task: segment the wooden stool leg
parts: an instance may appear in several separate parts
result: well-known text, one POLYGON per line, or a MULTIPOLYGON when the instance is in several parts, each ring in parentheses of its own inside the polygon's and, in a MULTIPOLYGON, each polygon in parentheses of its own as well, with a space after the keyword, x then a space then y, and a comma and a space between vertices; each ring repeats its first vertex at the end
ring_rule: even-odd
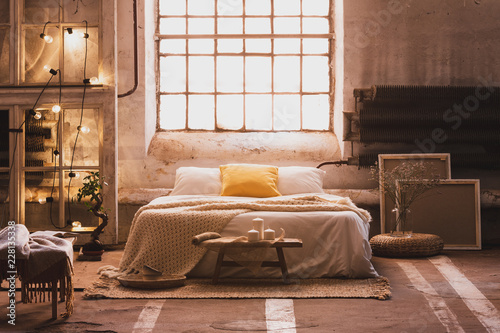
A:
POLYGON ((215 269, 213 277, 213 284, 217 284, 219 276, 223 261, 224 255, 224 248, 221 248, 219 251, 215 269))
POLYGON ((57 319, 57 305, 58 301, 57 292, 57 285, 58 279, 56 279, 52 281, 52 317, 53 319, 57 319))
POLYGON ((290 282, 288 278, 288 272, 284 255, 283 250, 281 247, 276 247, 277 254, 279 261, 282 273, 283 280, 285 284, 291 283, 290 282))

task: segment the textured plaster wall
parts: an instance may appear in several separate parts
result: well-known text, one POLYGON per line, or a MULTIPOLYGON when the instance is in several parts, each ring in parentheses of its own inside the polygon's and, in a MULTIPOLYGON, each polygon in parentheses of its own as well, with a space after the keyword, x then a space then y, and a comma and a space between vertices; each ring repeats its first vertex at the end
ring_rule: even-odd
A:
MULTIPOLYGON (((344 1, 344 101, 345 109, 354 110, 353 88, 367 88, 374 84, 435 85, 489 85, 500 86, 500 64, 497 60, 500 49, 500 17, 500 1, 468 0, 444 0, 440 1, 424 0, 361 0, 357 1, 344 1)), ((500 179, 498 171, 470 170, 460 170, 455 168, 452 172, 452 178, 476 178, 481 180, 481 188, 500 189, 500 179)))
MULTIPOLYGON (((119 98, 119 188, 124 189, 155 188, 161 187, 168 188, 173 186, 176 168, 180 166, 206 166, 215 167, 224 163, 256 163, 280 165, 300 165, 315 166, 324 161, 341 159, 340 147, 335 133, 281 133, 277 134, 223 133, 173 133, 161 132, 155 134, 156 116, 154 35, 154 1, 138 0, 139 84, 137 90, 130 96, 119 98)), ((118 93, 125 93, 133 86, 133 59, 132 0, 121 0, 118 9, 118 93)), ((338 179, 346 177, 335 177, 332 186, 338 184, 338 179)))

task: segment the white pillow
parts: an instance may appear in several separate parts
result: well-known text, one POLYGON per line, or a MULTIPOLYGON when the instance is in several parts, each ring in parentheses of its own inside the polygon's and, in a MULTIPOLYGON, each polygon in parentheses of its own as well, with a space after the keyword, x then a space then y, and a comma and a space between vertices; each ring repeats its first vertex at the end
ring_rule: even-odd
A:
POLYGON ((305 193, 324 193, 323 188, 323 180, 326 173, 325 171, 317 168, 311 167, 289 166, 291 167, 278 167, 278 184, 277 182, 278 191, 283 195, 287 195, 305 193))
POLYGON ((222 186, 220 172, 219 168, 182 167, 179 167, 176 171, 175 185, 170 195, 220 195, 222 186))

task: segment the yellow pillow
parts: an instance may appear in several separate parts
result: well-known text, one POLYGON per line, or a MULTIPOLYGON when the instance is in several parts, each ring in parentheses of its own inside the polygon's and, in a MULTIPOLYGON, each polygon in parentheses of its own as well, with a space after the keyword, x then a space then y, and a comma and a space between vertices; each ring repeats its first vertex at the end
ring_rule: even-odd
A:
POLYGON ((222 189, 221 196, 235 196, 258 197, 268 197, 281 196, 277 188, 278 172, 278 168, 273 166, 250 164, 231 164, 220 166, 222 181, 222 189))

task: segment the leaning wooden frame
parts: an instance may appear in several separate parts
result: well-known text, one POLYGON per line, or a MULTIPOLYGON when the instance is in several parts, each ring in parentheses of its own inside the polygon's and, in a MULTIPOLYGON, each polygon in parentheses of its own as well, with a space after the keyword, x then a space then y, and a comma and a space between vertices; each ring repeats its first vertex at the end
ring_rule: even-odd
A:
MULTIPOLYGON (((418 233, 434 234, 440 236, 444 242, 444 249, 451 250, 481 250, 481 244, 480 190, 480 183, 478 179, 441 179, 437 186, 431 189, 420 198, 413 203, 411 207, 413 218, 413 232, 418 233)), ((397 185, 401 186, 408 183, 406 180, 399 180, 397 185)))

